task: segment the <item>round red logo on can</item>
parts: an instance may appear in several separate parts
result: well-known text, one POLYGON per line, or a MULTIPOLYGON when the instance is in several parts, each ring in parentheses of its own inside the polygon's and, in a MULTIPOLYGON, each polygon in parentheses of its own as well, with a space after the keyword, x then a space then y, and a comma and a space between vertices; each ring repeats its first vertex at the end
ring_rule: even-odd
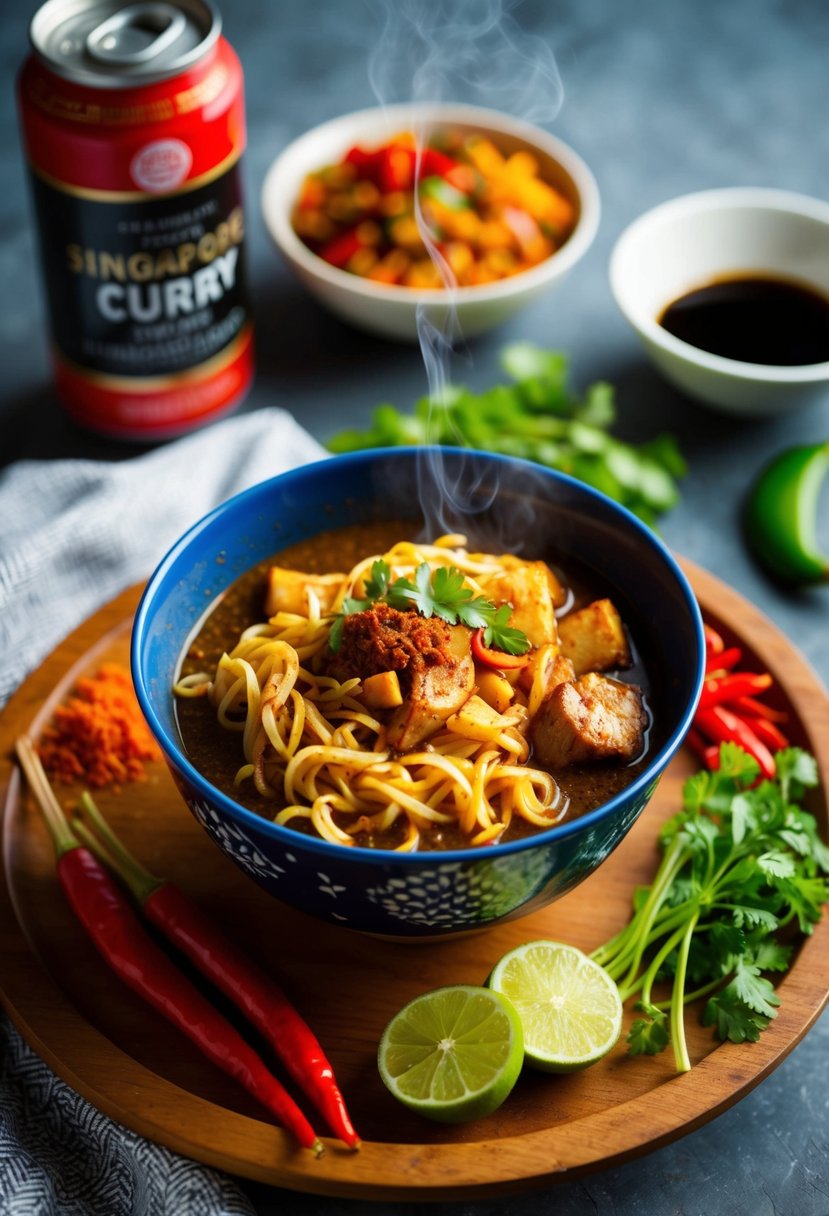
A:
POLYGON ((149 193, 165 193, 178 187, 186 178, 192 163, 192 153, 187 144, 177 139, 161 139, 146 144, 134 155, 130 163, 130 173, 133 180, 140 189, 149 193))

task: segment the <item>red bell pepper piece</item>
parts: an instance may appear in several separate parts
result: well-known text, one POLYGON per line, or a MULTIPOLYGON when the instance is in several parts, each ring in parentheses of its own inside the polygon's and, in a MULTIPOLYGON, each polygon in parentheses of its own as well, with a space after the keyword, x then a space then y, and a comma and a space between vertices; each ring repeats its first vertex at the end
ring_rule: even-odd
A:
POLYGON ((356 228, 340 234, 329 241, 319 252, 319 256, 333 266, 341 269, 345 268, 347 264, 358 251, 365 247, 356 228))
POLYGON ((438 176, 446 178, 448 174, 460 166, 459 162, 446 154, 436 149, 427 147, 421 153, 419 164, 419 176, 423 177, 432 176, 438 176))
POLYGON ((378 172, 381 159, 381 150, 368 150, 358 146, 354 146, 345 154, 344 163, 354 165, 360 177, 375 178, 378 172))
POLYGON ((719 704, 706 709, 698 709, 694 718, 694 724, 702 734, 715 743, 732 742, 741 747, 757 761, 762 775, 771 780, 775 775, 775 764, 771 753, 765 743, 761 741, 751 728, 742 718, 719 704))
POLYGON ((512 670, 523 668, 529 661, 530 653, 518 654, 510 654, 505 651, 494 649, 486 646, 484 642, 485 628, 480 628, 472 635, 471 644, 472 657, 478 662, 497 670, 512 670))
POLYGON ((411 190, 414 183, 416 155, 414 149, 392 144, 382 149, 378 173, 378 183, 383 193, 388 193, 411 190))

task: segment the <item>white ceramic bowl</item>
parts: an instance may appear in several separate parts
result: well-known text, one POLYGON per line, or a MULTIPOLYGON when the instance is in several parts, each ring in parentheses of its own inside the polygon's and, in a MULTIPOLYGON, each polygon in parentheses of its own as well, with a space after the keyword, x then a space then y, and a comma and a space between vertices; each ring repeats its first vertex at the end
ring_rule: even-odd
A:
POLYGON ((682 295, 721 276, 760 272, 797 282, 829 297, 829 203, 790 192, 759 188, 727 188, 696 193, 669 201, 642 215, 627 228, 614 247, 609 268, 611 288, 620 309, 639 336, 655 366, 678 388, 716 409, 739 415, 770 415, 809 404, 828 391, 829 362, 796 366, 776 366, 742 362, 707 353, 670 334, 656 320, 665 307, 682 295))
POLYGON ((273 240, 306 287, 318 300, 347 322, 382 336, 410 341, 417 340, 417 306, 423 306, 431 320, 443 329, 453 306, 459 331, 468 338, 493 328, 561 282, 591 244, 598 226, 600 211, 598 188, 591 172, 579 156, 557 138, 536 127, 496 111, 457 104, 407 105, 371 109, 345 115, 314 128, 290 144, 275 160, 265 178, 262 194, 263 217, 273 240), (434 125, 488 132, 504 152, 528 148, 538 156, 542 176, 574 202, 578 217, 574 230, 562 247, 538 266, 493 284, 447 290, 423 290, 375 283, 326 264, 303 243, 291 227, 291 213, 306 174, 339 160, 355 144, 378 146, 406 128, 423 131, 434 125))

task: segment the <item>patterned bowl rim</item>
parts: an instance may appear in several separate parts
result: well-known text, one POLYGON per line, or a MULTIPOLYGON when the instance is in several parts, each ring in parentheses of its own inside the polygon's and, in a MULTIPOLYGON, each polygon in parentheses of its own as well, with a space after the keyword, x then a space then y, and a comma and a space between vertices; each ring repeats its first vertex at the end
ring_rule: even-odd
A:
POLYGON ((705 676, 705 654, 702 615, 686 576, 663 541, 629 510, 593 488, 567 474, 518 458, 448 446, 420 446, 380 448, 322 458, 258 483, 224 501, 192 525, 169 549, 147 582, 136 613, 131 640, 131 666, 136 693, 144 715, 170 764, 200 796, 237 822, 288 848, 308 850, 334 862, 346 860, 412 866, 434 863, 435 851, 398 852, 393 850, 338 845, 278 824, 239 804, 207 780, 191 762, 156 713, 144 676, 142 660, 143 644, 154 610, 155 597, 178 560, 224 514, 269 493, 274 485, 300 489, 303 480, 335 465, 339 469, 391 459, 440 454, 462 458, 476 457, 488 464, 503 465, 567 485, 576 493, 608 510, 662 561, 677 586, 690 617, 696 648, 693 687, 682 714, 665 742, 634 781, 609 800, 586 814, 526 837, 475 849, 440 850, 441 861, 470 861, 479 857, 489 860, 556 843, 572 835, 579 834, 612 817, 622 807, 644 796, 664 771, 690 728, 705 676))

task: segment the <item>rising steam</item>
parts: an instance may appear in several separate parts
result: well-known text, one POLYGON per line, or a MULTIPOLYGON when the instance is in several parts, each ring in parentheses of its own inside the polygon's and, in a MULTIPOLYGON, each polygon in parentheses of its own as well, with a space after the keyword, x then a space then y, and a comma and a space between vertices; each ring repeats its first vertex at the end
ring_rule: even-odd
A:
MULTIPOLYGON (((369 0, 381 32, 369 59, 369 80, 381 105, 415 102, 423 104, 453 102, 496 109, 537 125, 553 122, 562 106, 563 88, 552 49, 543 39, 520 28, 512 14, 520 5, 513 0, 369 0)), ((494 479, 488 494, 470 468, 458 466, 452 476, 439 450, 419 461, 419 492, 427 534, 454 531, 465 516, 488 509, 497 491, 494 479)), ((451 382, 451 363, 460 334, 455 309, 455 281, 422 216, 416 194, 415 211, 422 238, 443 279, 448 308, 439 314, 418 308, 417 328, 433 409, 439 409, 451 382)), ((428 140, 429 130, 424 125, 414 131, 419 148, 428 140)))

